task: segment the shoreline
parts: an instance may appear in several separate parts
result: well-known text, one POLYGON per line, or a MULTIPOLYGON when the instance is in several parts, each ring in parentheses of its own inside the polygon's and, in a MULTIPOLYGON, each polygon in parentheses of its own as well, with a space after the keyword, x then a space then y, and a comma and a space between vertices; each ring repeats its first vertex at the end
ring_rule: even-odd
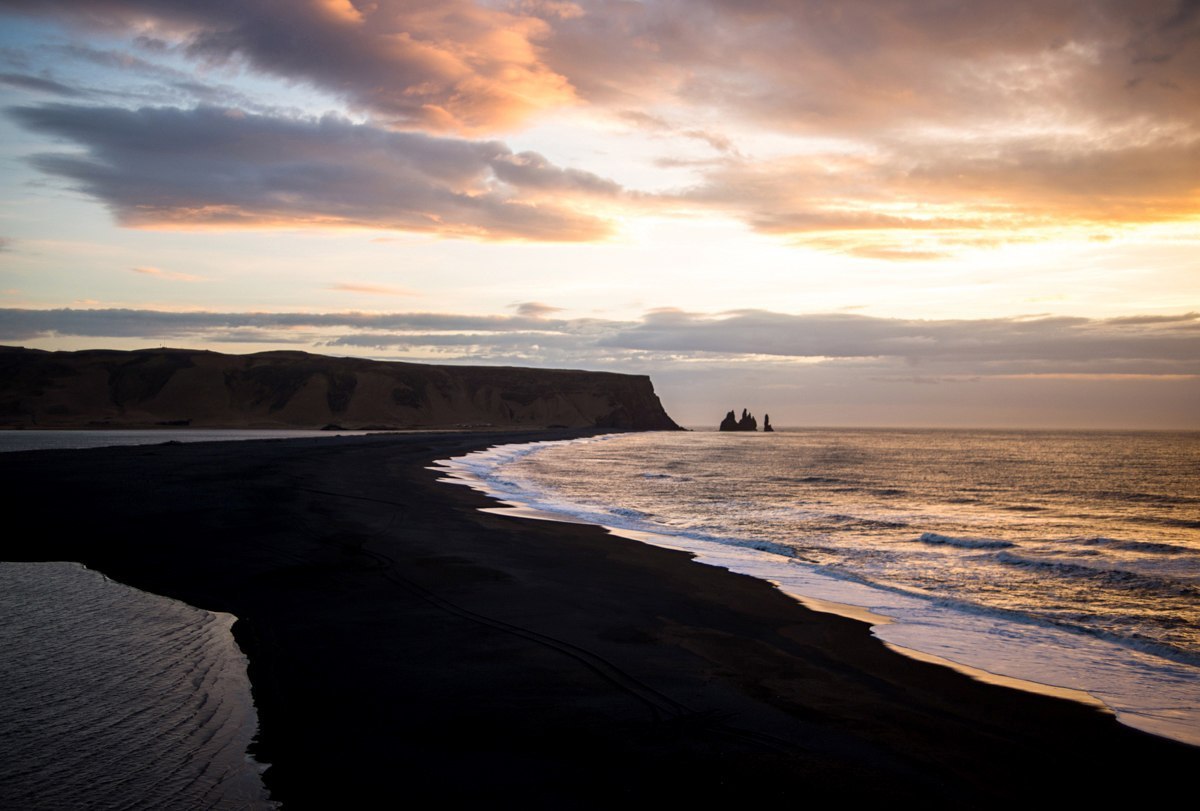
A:
POLYGON ((1120 726, 1112 717, 1075 703, 993 686, 889 650, 858 621, 811 611, 762 580, 691 562, 691 555, 616 537, 593 525, 517 519, 479 510, 497 503, 468 488, 441 485, 431 462, 492 445, 581 436, 580 432, 435 433, 0 454, 0 479, 13 504, 38 516, 41 533, 0 543, 2 559, 77 560, 131 586, 239 617, 233 633, 249 660, 260 730, 254 754, 270 765, 264 782, 286 809, 346 804, 377 793, 401 799, 418 785, 456 802, 515 796, 534 807, 593 807, 630 799, 776 801, 789 798, 917 798, 924 804, 984 807, 1048 796, 1035 782, 1050 779, 1052 795, 1064 799, 1163 796, 1200 764, 1200 750, 1120 726), (1093 778, 1105 764, 1119 764, 1127 784, 1093 778))
POLYGON ((1156 652, 1121 646, 1118 641, 1088 638, 1085 649, 1054 626, 1019 620, 999 632, 990 626, 997 616, 1004 622, 1004 614, 961 612, 939 606, 934 613, 920 603, 915 613, 909 595, 892 593, 874 584, 840 581, 807 567, 794 568, 786 552, 732 538, 730 542, 680 531, 661 530, 645 521, 621 515, 615 505, 610 512, 571 502, 561 503, 553 493, 510 480, 503 469, 547 445, 563 449, 579 442, 585 448, 612 435, 559 442, 501 446, 438 462, 434 469, 445 472, 445 481, 465 485, 506 506, 481 508, 489 512, 526 519, 584 524, 600 527, 612 535, 691 555, 699 563, 760 579, 808 608, 863 622, 878 642, 903 655, 947 667, 982 682, 1074 701, 1103 711, 1129 727, 1193 746, 1200 746, 1200 719, 1195 663, 1175 660, 1163 653, 1164 661, 1148 661, 1156 652), (1038 650, 1037 656, 1022 658, 1022 649, 1038 650), (1112 668, 1118 660, 1125 669, 1116 674, 1112 668))

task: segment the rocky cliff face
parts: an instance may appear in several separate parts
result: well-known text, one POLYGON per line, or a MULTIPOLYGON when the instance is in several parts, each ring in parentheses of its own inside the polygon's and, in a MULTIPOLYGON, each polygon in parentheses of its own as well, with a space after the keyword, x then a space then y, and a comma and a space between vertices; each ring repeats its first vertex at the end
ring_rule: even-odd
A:
POLYGON ((174 350, 48 352, 0 347, 0 427, 151 427, 155 426, 320 428, 333 425, 343 428, 546 427, 553 426, 651 430, 679 429, 663 408, 648 377, 598 372, 501 367, 441 366, 328 357, 300 352, 269 352, 238 356, 204 351, 174 350))

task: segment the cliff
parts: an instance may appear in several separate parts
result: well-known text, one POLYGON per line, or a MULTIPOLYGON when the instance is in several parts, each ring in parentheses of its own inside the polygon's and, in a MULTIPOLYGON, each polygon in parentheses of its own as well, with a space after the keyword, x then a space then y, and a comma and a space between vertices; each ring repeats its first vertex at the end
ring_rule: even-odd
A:
POLYGON ((320 428, 333 425, 346 429, 395 429, 465 427, 592 427, 640 430, 674 430, 679 428, 664 410, 648 377, 600 372, 502 367, 445 366, 330 357, 293 351, 234 355, 184 349, 55 352, 0 346, 0 427, 75 428, 186 426, 198 428, 320 428))

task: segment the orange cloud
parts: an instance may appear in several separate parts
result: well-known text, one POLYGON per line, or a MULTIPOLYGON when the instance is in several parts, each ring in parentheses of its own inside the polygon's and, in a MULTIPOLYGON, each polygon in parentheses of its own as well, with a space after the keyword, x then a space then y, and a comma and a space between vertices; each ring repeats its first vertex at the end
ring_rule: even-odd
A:
POLYGON ((969 145, 893 142, 888 150, 854 155, 818 153, 766 161, 730 160, 706 171, 703 182, 677 195, 677 199, 725 211, 762 233, 792 237, 807 244, 876 258, 927 259, 952 252, 953 248, 1036 239, 1071 231, 1093 236, 1096 228, 1200 221, 1200 137, 1194 140, 1123 145, 1087 150, 1026 140, 969 145))
MULTIPOLYGON (((187 159, 203 154, 209 172, 164 160, 152 178, 133 157, 139 134, 127 128, 122 147, 96 110, 94 128, 61 112, 17 112, 25 122, 86 146, 91 157, 39 156, 37 166, 73 181, 109 205, 122 222, 139 227, 372 227, 489 239, 594 240, 610 234, 616 213, 719 211, 764 234, 878 259, 931 259, 965 245, 1011 242, 1134 224, 1195 221, 1200 214, 1200 6, 1168 0, 1015 0, 948 14, 943 0, 878 3, 813 0, 576 0, 439 0, 95 0, 87 4, 9 0, 8 7, 114 32, 154 34, 153 47, 212 65, 227 63, 337 95, 346 108, 371 117, 355 143, 338 123, 311 126, 306 140, 278 116, 248 116, 241 134, 285 141, 280 155, 229 140, 233 125, 199 131, 187 159), (412 129, 480 134, 525 125, 547 112, 562 115, 580 105, 630 125, 644 138, 686 146, 658 159, 637 154, 630 162, 692 173, 693 185, 674 193, 629 193, 605 178, 487 141, 418 142, 412 129), (405 129, 388 149, 379 133, 405 129), (226 149, 218 155, 200 136, 226 149)), ((52 80, 8 74, 10 84, 65 96, 79 91, 52 80)), ((176 110, 178 120, 207 124, 202 110, 176 110)), ((170 113, 135 114, 170 130, 170 113)), ((149 76, 145 62, 130 57, 129 69, 149 76)), ((190 97, 205 100, 221 94, 194 88, 190 97)), ((146 151, 166 155, 165 145, 152 141, 146 151)))
POLYGON ((351 24, 361 24, 364 20, 362 13, 356 8, 350 0, 311 0, 313 7, 322 12, 334 21, 351 24))

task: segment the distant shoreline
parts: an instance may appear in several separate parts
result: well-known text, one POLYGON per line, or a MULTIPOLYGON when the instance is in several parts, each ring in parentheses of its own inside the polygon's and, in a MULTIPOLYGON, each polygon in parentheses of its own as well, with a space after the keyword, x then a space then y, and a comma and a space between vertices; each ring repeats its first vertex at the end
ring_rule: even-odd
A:
POLYGON ((478 511, 495 503, 464 487, 441 485, 429 463, 495 444, 569 438, 595 431, 409 433, 260 442, 173 444, 0 455, 0 485, 13 506, 37 519, 36 534, 9 533, 0 548, 5 560, 76 560, 132 586, 239 617, 233 632, 248 657, 261 729, 255 755, 271 765, 264 781, 286 810, 362 803, 376 792, 399 801, 420 787, 451 803, 519 798, 532 807, 599 807, 622 801, 776 802, 784 798, 914 800, 929 806, 990 806, 1030 800, 1151 799, 1190 784, 1200 750, 1127 729, 1092 708, 988 685, 889 651, 860 622, 807 610, 764 582, 689 562, 688 555, 620 539, 590 525, 527 521, 478 511), (1094 777, 1105 762, 1131 777, 1124 783, 1094 777))

